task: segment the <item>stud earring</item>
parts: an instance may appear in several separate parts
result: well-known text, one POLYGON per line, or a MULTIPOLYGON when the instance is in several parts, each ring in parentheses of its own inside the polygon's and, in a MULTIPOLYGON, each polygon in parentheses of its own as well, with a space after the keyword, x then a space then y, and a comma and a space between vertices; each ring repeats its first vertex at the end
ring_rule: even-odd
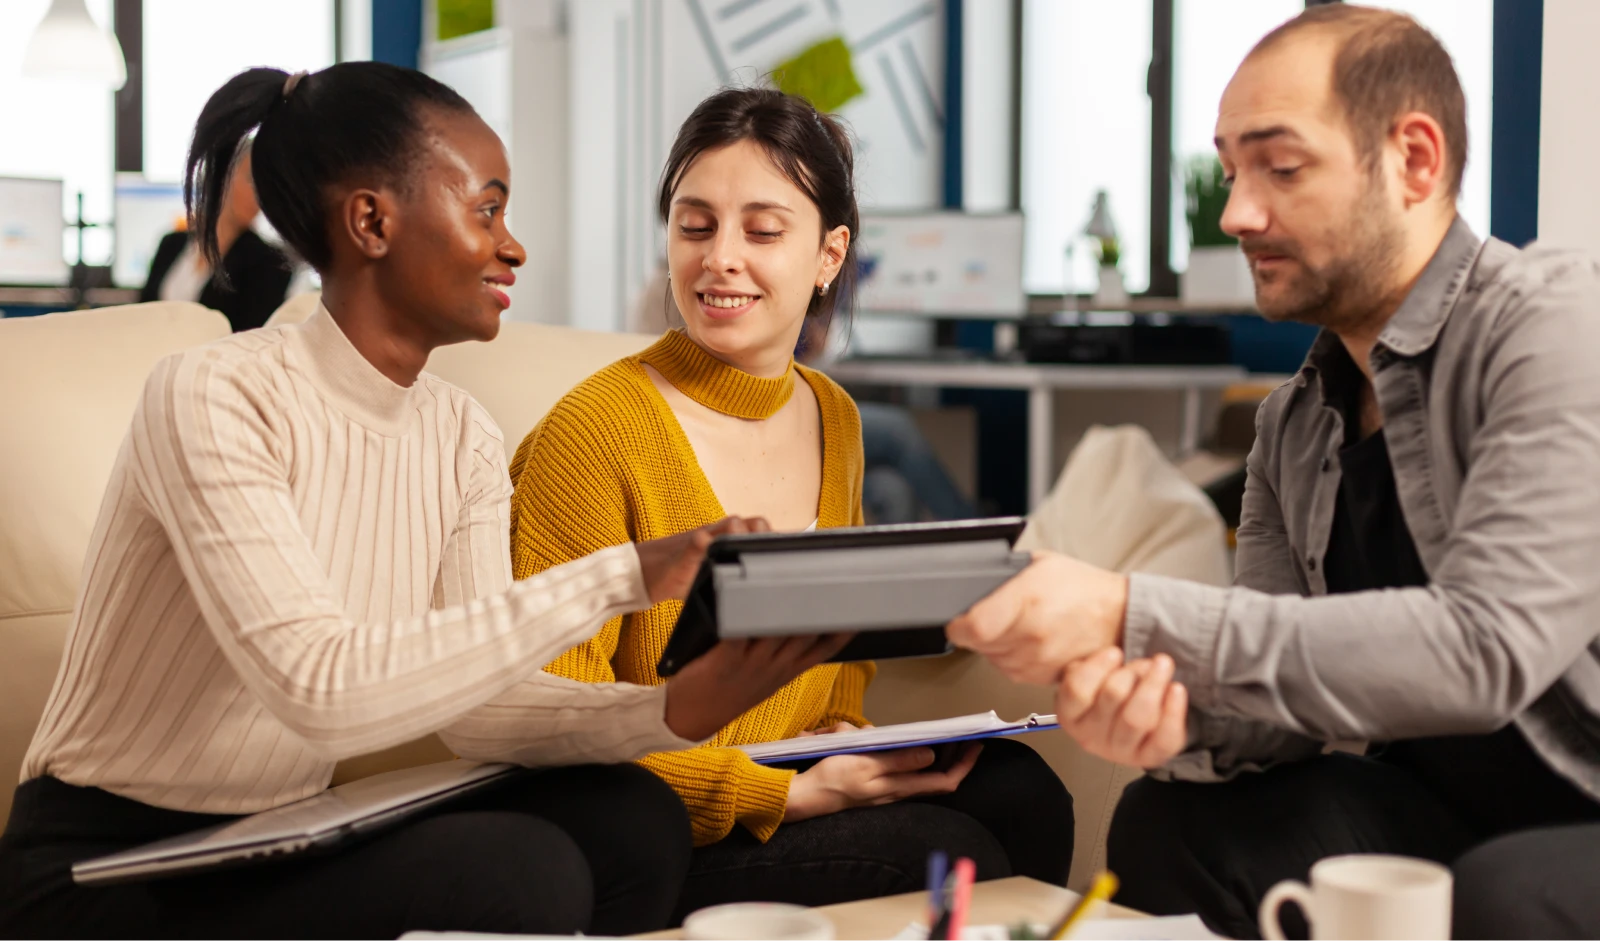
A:
POLYGON ((831 282, 825 282, 821 286, 819 290, 819 296, 824 297, 827 295, 831 282))

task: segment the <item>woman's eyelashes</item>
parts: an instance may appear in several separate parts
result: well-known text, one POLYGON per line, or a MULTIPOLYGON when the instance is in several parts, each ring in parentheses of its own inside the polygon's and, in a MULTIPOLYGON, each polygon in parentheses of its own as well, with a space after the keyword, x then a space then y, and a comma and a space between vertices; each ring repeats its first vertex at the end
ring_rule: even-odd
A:
MULTIPOLYGON (((778 240, 784 236, 785 230, 782 225, 770 219, 763 218, 752 222, 748 220, 742 223, 747 237, 755 241, 764 243, 778 240)), ((700 217, 689 216, 681 220, 677 226, 680 235, 686 239, 703 239, 712 236, 719 226, 716 221, 700 217)))

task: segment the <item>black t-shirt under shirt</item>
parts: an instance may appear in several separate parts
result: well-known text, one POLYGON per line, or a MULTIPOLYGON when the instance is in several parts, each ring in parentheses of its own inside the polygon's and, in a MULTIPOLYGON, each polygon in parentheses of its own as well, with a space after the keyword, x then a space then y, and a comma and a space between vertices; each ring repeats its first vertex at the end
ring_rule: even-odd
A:
MULTIPOLYGON (((1533 751, 1513 724, 1487 735, 1411 739, 1390 744, 1379 751, 1380 759, 1407 769, 1486 838, 1516 829, 1600 818, 1600 805, 1548 767, 1533 751)), ((1349 373, 1329 375, 1329 402, 1345 415, 1346 441, 1339 454, 1341 478, 1324 566, 1329 593, 1426 586, 1429 580, 1404 517, 1383 429, 1361 438, 1359 396, 1362 378, 1351 363, 1349 373)))
POLYGON ((1340 452, 1341 480, 1325 563, 1325 574, 1329 593, 1342 593, 1375 589, 1425 586, 1429 581, 1402 513, 1383 429, 1362 440, 1350 441, 1359 438, 1359 426, 1347 418, 1347 442, 1340 452))

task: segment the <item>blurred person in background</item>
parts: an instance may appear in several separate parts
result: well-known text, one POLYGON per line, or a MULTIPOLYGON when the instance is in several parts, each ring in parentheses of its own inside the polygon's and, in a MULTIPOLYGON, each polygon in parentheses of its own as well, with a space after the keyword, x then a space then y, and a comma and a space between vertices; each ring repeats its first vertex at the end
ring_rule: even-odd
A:
POLYGON ((220 270, 205 260, 197 242, 187 230, 174 231, 163 238, 156 251, 147 282, 140 294, 140 301, 194 301, 225 314, 235 332, 261 327, 286 298, 292 275, 289 258, 251 229, 260 210, 250 173, 250 156, 247 149, 240 159, 243 172, 234 173, 216 230, 222 258, 220 270))

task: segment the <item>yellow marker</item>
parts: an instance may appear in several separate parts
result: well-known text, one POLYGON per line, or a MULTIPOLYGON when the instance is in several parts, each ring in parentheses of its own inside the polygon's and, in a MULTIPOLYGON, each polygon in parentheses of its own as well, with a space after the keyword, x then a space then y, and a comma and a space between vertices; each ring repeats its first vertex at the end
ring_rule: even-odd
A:
POLYGON ((1109 871, 1102 871, 1095 878, 1088 891, 1082 895, 1077 902, 1047 936, 1054 941, 1066 938, 1073 928, 1087 913, 1094 903, 1110 900, 1119 887, 1118 879, 1109 871))

